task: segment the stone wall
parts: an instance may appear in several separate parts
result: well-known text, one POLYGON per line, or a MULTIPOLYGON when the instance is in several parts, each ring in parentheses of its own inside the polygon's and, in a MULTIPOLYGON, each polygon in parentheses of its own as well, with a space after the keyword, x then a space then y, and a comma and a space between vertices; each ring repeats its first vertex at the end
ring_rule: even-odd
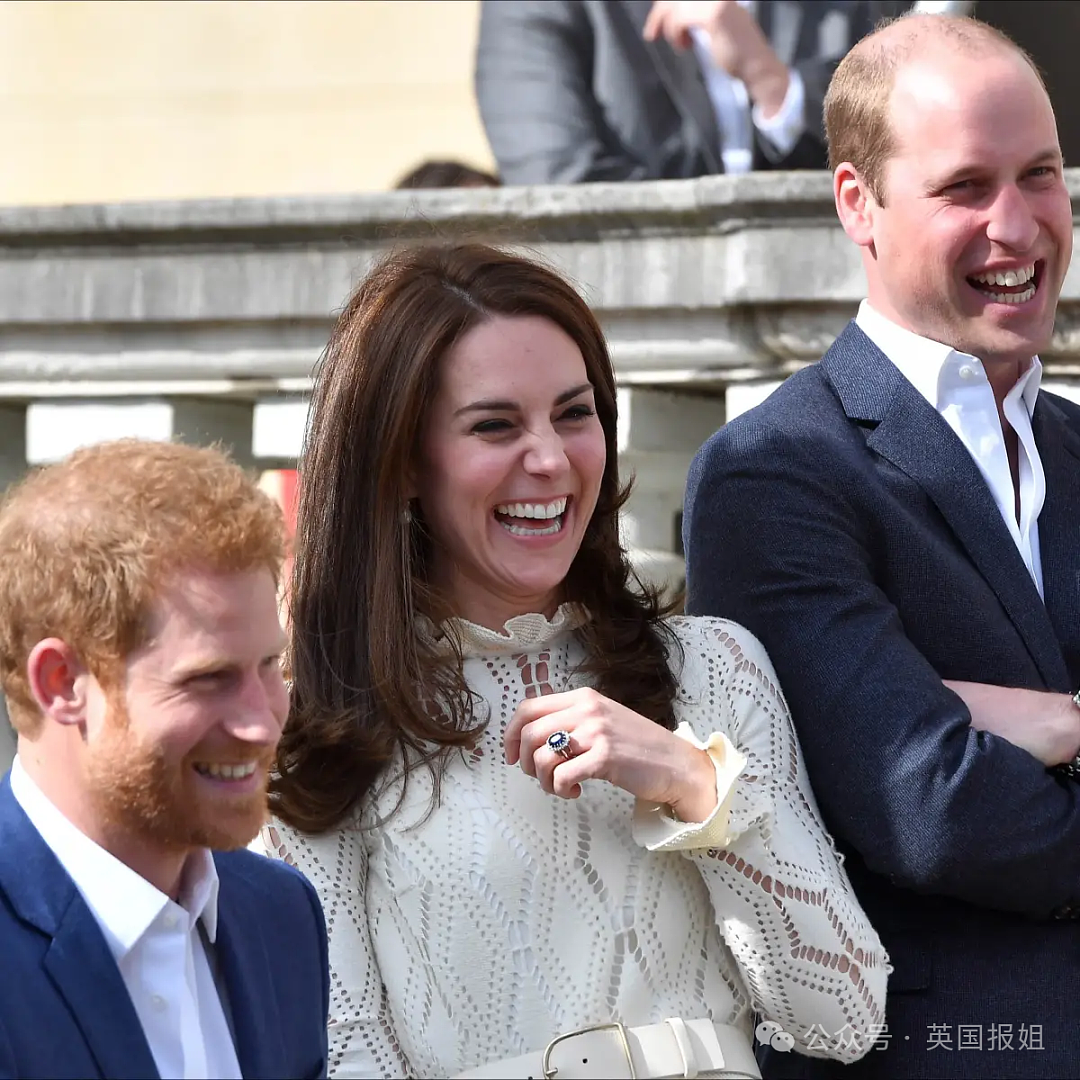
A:
MULTIPOLYGON (((837 225, 827 173, 780 173, 653 183, 387 193, 367 196, 230 200, 0 209, 0 484, 85 442, 126 434, 226 441, 240 460, 269 467, 292 463, 302 438, 306 393, 333 315, 380 249, 416 239, 485 238, 534 252, 570 276, 595 308, 608 334, 621 388, 620 454, 624 472, 635 472, 638 486, 627 510, 626 533, 647 573, 669 579, 679 576, 677 525, 685 473, 692 453, 715 427, 799 366, 816 360, 855 310, 864 288, 859 256, 837 225)), ((1074 267, 1065 283, 1054 342, 1044 359, 1047 385, 1080 394, 1080 271, 1074 267)), ((1069 175, 1070 191, 1080 194, 1080 171, 1069 175)))

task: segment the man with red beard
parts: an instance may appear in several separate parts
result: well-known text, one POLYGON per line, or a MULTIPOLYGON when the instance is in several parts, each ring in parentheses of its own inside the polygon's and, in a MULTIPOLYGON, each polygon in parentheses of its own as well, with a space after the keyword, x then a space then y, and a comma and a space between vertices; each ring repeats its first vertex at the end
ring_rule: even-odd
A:
POLYGON ((325 1077, 328 977, 325 926, 315 891, 298 872, 244 850, 265 820, 268 773, 289 704, 280 666, 285 639, 277 613, 277 588, 284 552, 281 516, 273 502, 218 450, 127 439, 82 450, 11 489, 0 511, 0 681, 19 740, 14 766, 0 784, 0 940, 4 941, 0 1002, 0 1077, 325 1077))

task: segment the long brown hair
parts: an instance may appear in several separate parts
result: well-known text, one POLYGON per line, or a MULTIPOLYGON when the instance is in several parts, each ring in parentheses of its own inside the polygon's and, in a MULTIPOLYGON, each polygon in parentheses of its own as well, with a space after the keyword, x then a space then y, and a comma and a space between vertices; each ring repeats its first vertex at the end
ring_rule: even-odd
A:
POLYGON ((542 316, 562 328, 579 346, 594 390, 597 413, 605 434, 607 461, 594 514, 564 584, 563 599, 584 604, 593 617, 579 632, 589 658, 584 668, 599 691, 671 728, 676 685, 666 657, 671 638, 660 621, 664 610, 656 592, 637 581, 618 539, 618 512, 628 493, 618 481, 615 379, 603 333, 591 311, 574 289, 554 272, 534 261, 481 244, 413 246, 386 256, 356 289, 335 324, 316 379, 300 472, 300 494, 290 606, 292 688, 291 711, 278 751, 278 773, 271 787, 271 808, 283 821, 309 833, 328 831, 350 818, 389 764, 400 760, 406 776, 421 763, 432 768, 437 801, 441 769, 454 749, 468 745, 483 727, 463 678, 460 652, 448 654, 415 629, 418 611, 438 619, 450 613, 427 579, 424 523, 409 511, 409 475, 438 381, 441 359, 465 332, 494 316, 542 316))

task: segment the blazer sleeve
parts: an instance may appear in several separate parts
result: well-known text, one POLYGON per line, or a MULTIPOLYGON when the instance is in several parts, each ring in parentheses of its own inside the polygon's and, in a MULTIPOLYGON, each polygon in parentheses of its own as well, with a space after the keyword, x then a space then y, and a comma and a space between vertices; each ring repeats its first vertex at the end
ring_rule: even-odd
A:
POLYGON ((335 1078, 405 1078, 413 1075, 396 1038, 389 1012, 385 988, 371 945, 366 905, 368 857, 360 830, 344 828, 312 837, 275 822, 263 830, 263 840, 267 853, 299 869, 314 887, 324 913, 327 932, 329 979, 328 1025, 328 1076, 335 1078))
POLYGON ((325 917, 316 891, 306 878, 301 877, 305 895, 311 909, 315 933, 315 943, 319 961, 321 1004, 321 1014, 323 1018, 321 1067, 314 1075, 315 1080, 326 1080, 329 1068, 329 1046, 326 1022, 329 1016, 329 998, 330 982, 328 956, 328 944, 325 917))
POLYGON ((854 894, 839 857, 821 821, 803 763, 787 705, 765 649, 745 628, 721 619, 681 620, 685 654, 679 691, 698 740, 715 740, 718 732, 727 736, 746 763, 734 784, 727 835, 713 846, 687 849, 682 854, 697 865, 709 891, 718 926, 742 974, 757 1014, 780 1025, 801 1053, 850 1063, 864 1056, 883 1028, 888 956, 854 894))
POLYGON ((572 0, 482 0, 476 61, 475 91, 483 124, 503 182, 512 185, 654 179, 646 163, 633 158, 606 121, 592 86, 594 32, 585 4, 572 0))
POLYGON ((856 502, 865 477, 839 453, 831 436, 790 423, 765 425, 748 416, 716 433, 696 457, 689 475, 684 526, 689 612, 722 614, 749 627, 766 644, 787 696, 817 797, 832 832, 855 848, 870 869, 909 889, 1040 918, 1065 916, 1080 898, 1080 788, 1056 781, 1035 758, 1003 739, 971 728, 969 712, 906 635, 899 613, 874 579, 872 514, 856 502))

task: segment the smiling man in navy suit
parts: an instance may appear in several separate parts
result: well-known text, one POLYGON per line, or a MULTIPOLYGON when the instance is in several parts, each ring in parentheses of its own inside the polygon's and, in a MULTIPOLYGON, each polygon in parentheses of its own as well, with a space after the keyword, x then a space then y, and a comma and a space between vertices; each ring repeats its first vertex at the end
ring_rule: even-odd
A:
POLYGON ((326 1075, 327 947, 322 913, 313 888, 295 870, 244 850, 266 818, 268 772, 288 706, 280 663, 284 639, 277 612, 277 583, 283 561, 283 530, 278 508, 239 469, 215 449, 126 440, 87 449, 33 475, 11 491, 0 509, 0 680, 18 736, 17 760, 0 785, 0 1077, 317 1077, 326 1075))
MULTIPOLYGON (((1074 778, 1080 730, 1080 406, 1041 390, 1038 352, 1047 348, 1072 249, 1073 221, 1053 111, 1037 70, 1009 40, 971 19, 905 16, 860 42, 838 66, 826 100, 826 121, 840 224, 861 250, 869 297, 820 363, 795 375, 759 407, 733 420, 704 446, 690 472, 685 521, 689 611, 729 616, 753 630, 767 647, 788 697, 820 808, 844 852, 852 882, 892 957, 885 1036, 850 1072, 854 1078, 1051 1077, 1080 1075, 1075 998, 1080 969, 1080 791, 1074 778)), ((764 1055, 766 1076, 836 1076, 836 1066, 800 1062, 774 1050, 764 1055)))

